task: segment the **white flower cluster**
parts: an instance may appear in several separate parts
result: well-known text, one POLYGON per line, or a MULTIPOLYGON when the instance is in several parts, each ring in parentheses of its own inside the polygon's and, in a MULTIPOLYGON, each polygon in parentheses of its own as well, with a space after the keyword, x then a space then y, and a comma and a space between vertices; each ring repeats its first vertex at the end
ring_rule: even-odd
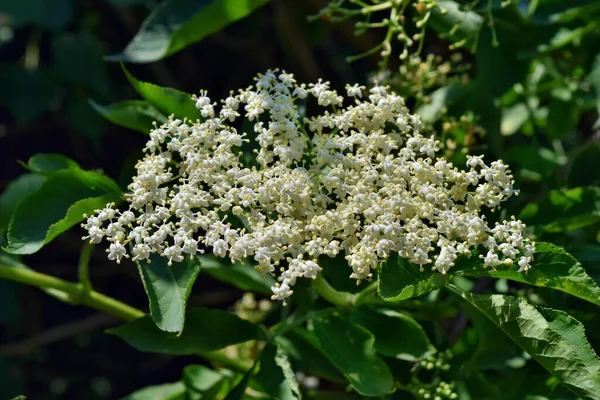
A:
POLYGON ((346 87, 346 98, 330 88, 329 82, 298 84, 291 74, 269 71, 256 77, 256 85, 229 96, 219 104, 210 100, 205 92, 193 98, 204 119, 195 122, 170 118, 168 122, 152 131, 128 194, 129 210, 120 213, 110 204, 87 219, 83 225, 89 233, 85 238, 94 243, 109 240, 108 258, 118 262, 129 254, 125 247, 130 246, 133 260, 143 260, 157 252, 171 263, 204 252, 205 247, 219 257, 228 257, 233 261, 253 258, 259 271, 279 276, 272 299, 284 299, 291 295, 297 278, 315 278, 321 269, 318 259, 322 256, 334 257, 343 253, 352 271, 350 277, 358 280, 369 279, 381 261, 394 252, 414 263, 446 273, 459 255, 468 255, 472 249, 485 246, 487 254, 481 256, 486 266, 512 265, 515 260, 521 271, 529 269, 535 246, 522 236, 523 224, 513 219, 490 228, 481 214, 483 208, 495 209, 515 192, 508 167, 500 161, 485 164, 481 157, 470 157, 464 170, 460 170, 444 159, 436 156, 438 141, 419 134, 420 122, 418 116, 410 114, 402 98, 382 86, 367 88, 356 85, 346 87), (253 124, 253 132, 240 132, 234 126, 242 115, 253 124), (245 164, 241 146, 254 146, 255 160, 245 164), (303 117, 299 110, 304 107, 322 109, 310 118, 303 117))

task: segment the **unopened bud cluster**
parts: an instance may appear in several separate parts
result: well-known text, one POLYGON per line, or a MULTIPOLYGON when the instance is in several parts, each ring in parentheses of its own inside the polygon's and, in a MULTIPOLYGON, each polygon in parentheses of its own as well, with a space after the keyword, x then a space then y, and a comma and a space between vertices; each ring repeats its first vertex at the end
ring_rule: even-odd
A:
POLYGON ((276 275, 279 283, 272 287, 273 299, 283 300, 292 294, 292 288, 299 277, 315 279, 320 269, 318 257, 344 255, 351 270, 350 277, 358 280, 371 279, 373 270, 393 252, 413 263, 446 273, 458 258, 483 245, 482 261, 490 268, 516 263, 521 271, 529 269, 535 246, 522 236, 523 224, 514 218, 490 228, 482 214, 483 209, 494 209, 515 193, 508 167, 499 160, 487 165, 481 157, 470 157, 463 171, 437 155, 439 142, 419 134, 420 122, 418 116, 410 114, 402 98, 380 85, 369 89, 356 85, 346 87, 346 96, 331 90, 328 82, 298 84, 292 75, 274 70, 257 76, 255 85, 216 103, 203 92, 192 98, 204 119, 195 122, 170 118, 167 123, 151 131, 144 158, 137 163, 137 175, 129 187, 128 210, 118 212, 111 203, 83 223, 91 243, 109 242, 108 258, 119 262, 130 254, 133 260, 147 260, 152 253, 158 253, 173 263, 209 250, 215 255, 235 261, 252 258, 260 272, 276 275), (254 147, 255 161, 245 166, 241 145, 254 147), (318 109, 309 119, 300 113, 308 101, 308 109, 318 109))

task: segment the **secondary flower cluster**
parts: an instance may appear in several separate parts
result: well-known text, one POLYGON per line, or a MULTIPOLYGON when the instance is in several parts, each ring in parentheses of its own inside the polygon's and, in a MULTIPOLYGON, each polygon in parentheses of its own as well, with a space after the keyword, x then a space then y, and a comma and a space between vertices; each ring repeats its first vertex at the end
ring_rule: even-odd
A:
POLYGON ((492 268, 517 262, 520 271, 529 269, 535 248, 522 236, 523 224, 513 219, 490 228, 481 213, 484 208, 495 209, 514 193, 512 177, 506 165, 499 161, 486 164, 481 157, 469 157, 465 170, 460 170, 444 159, 436 156, 438 141, 419 134, 420 122, 418 116, 410 114, 402 98, 383 87, 346 86, 346 97, 331 89, 328 82, 297 84, 292 75, 277 70, 258 75, 254 85, 215 104, 204 92, 192 98, 204 119, 195 122, 170 118, 167 123, 154 129, 145 148, 145 157, 137 163, 137 175, 129 187, 128 210, 120 212, 111 204, 86 219, 84 226, 92 243, 109 242, 108 257, 118 262, 128 256, 129 245, 133 260, 145 260, 154 252, 166 257, 169 263, 182 261, 186 255, 193 257, 207 248, 217 256, 235 260, 253 259, 259 271, 279 276, 272 298, 283 300, 293 293, 292 288, 299 277, 315 279, 320 269, 318 257, 344 255, 352 271, 350 277, 357 280, 370 279, 377 265, 394 252, 414 263, 447 273, 459 255, 466 255, 482 245, 487 250, 481 256, 484 264, 492 268), (241 132, 233 126, 243 117, 253 125, 253 131, 241 132), (310 118, 302 117, 300 110, 306 107, 322 110, 310 118), (256 157, 249 162, 242 147, 252 148, 256 157))

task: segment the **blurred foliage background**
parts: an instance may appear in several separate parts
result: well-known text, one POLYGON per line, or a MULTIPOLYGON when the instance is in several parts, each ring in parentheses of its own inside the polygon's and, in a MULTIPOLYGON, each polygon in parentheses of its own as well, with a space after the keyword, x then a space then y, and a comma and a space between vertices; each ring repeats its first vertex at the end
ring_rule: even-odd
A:
MULTIPOLYGON (((285 69, 304 81, 328 80, 340 91, 347 82, 366 83, 374 78, 389 83, 421 116, 428 129, 441 136, 448 159, 460 164, 470 151, 509 162, 522 195, 510 202, 505 214, 516 214, 534 227, 536 237, 565 246, 582 262, 590 275, 599 282, 600 164, 600 1, 523 0, 519 1, 404 1, 401 6, 364 13, 349 12, 339 1, 311 0, 274 0, 246 17, 165 58, 142 63, 123 52, 149 15, 164 3, 153 0, 1 0, 0 11, 0 192, 25 171, 17 160, 25 161, 35 153, 63 153, 88 169, 100 169, 125 187, 147 136, 109 122, 93 109, 137 97, 116 59, 125 59, 128 70, 138 79, 190 93, 206 88, 214 99, 249 84, 256 73, 271 68, 285 69), (435 2, 445 10, 426 8, 435 2), (350 64, 347 57, 363 54, 350 64)), ((110 317, 50 300, 41 291, 0 279, 0 399, 24 393, 33 399, 100 399, 121 397, 143 386, 178 380, 183 367, 197 359, 139 353, 117 338, 101 332, 116 322, 110 317)), ((97 251, 93 254, 91 275, 96 289, 145 310, 148 303, 133 264, 115 265, 97 251)), ((28 258, 28 264, 46 273, 75 281, 82 232, 76 227, 28 258)), ((525 295, 534 303, 567 309, 587 327, 588 338, 595 348, 600 348, 600 321, 592 305, 560 294, 528 289, 505 281, 495 290, 525 295)), ((243 294, 205 276, 196 283, 189 304, 228 308, 243 294)), ((191 17, 200 2, 178 1, 165 26, 191 17)), ((0 212, 0 231, 3 241, 10 214, 6 209, 0 212)))

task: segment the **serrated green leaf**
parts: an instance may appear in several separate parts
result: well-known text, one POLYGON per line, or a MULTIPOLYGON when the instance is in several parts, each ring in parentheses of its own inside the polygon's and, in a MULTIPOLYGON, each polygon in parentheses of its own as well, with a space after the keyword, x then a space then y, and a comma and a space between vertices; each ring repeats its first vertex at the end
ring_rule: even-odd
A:
POLYGON ((118 61, 144 63, 156 61, 168 56, 219 31, 232 23, 245 17, 270 0, 205 0, 201 1, 189 0, 169 0, 159 4, 143 23, 139 31, 122 52, 105 58, 110 61, 118 61))
POLYGON ((594 280, 588 275, 579 262, 562 248, 552 244, 542 242, 536 244, 536 251, 531 269, 525 273, 512 269, 498 269, 494 271, 484 268, 481 262, 474 255, 470 261, 477 264, 473 269, 465 268, 466 261, 457 262, 457 270, 462 270, 465 275, 473 277, 482 277, 487 276, 495 278, 502 278, 529 284, 540 287, 547 287, 567 293, 600 306, 600 289, 594 280))
POLYGON ((209 351, 217 350, 230 345, 256 339, 262 339, 263 335, 257 326, 226 311, 203 308, 194 308, 187 311, 185 316, 186 324, 185 328, 180 335, 163 331, 158 328, 150 316, 144 317, 115 328, 109 329, 105 332, 119 337, 138 350, 148 352, 183 355, 196 354, 209 351))
POLYGON ((185 386, 182 382, 176 382, 172 383, 169 383, 147 387, 139 390, 121 399, 122 400, 182 400, 186 399, 185 386))
POLYGON ((150 83, 137 80, 121 63, 122 69, 128 80, 135 90, 147 101, 165 115, 169 115, 174 114, 176 118, 187 118, 194 122, 200 118, 200 114, 196 107, 191 94, 180 91, 173 88, 163 87, 150 83))
POLYGON ((326 356, 349 381, 358 392, 365 396, 382 396, 391 392, 393 388, 393 377, 388 367, 376 354, 374 346, 375 338, 369 331, 341 317, 334 315, 318 316, 314 321, 314 332, 320 343, 320 347, 326 356))
POLYGON ((302 399, 298 383, 292 370, 291 365, 283 349, 278 344, 270 343, 262 350, 260 358, 260 368, 253 380, 273 399, 285 400, 302 399))
POLYGON ((174 263, 169 267, 167 259, 156 254, 151 254, 149 263, 145 260, 136 262, 150 305, 150 313, 157 326, 162 330, 169 332, 179 332, 183 330, 187 300, 200 269, 199 263, 186 257, 182 262, 174 263))
POLYGON ((585 227, 600 221, 600 187, 589 186, 571 189, 553 190, 548 193, 540 202, 528 204, 522 211, 518 218, 531 225, 538 225, 542 227, 543 231, 553 233, 563 232, 585 227))
POLYGON ((153 122, 157 122, 159 125, 164 123, 168 120, 162 113, 146 100, 127 100, 111 104, 107 106, 102 106, 90 99, 89 103, 94 110, 108 120, 118 125, 147 134, 153 129, 153 122))
POLYGON ((556 310, 538 309, 521 299, 503 295, 480 295, 462 292, 458 288, 450 288, 474 306, 491 320, 522 348, 535 359, 561 382, 578 395, 595 399, 600 398, 600 360, 590 346, 585 336, 583 326, 576 320, 564 312, 556 310))
POLYGON ((36 174, 23 174, 9 184, 2 194, 0 194, 0 233, 1 233, 8 228, 10 220, 15 209, 20 201, 32 193, 38 190, 46 178, 36 174))
POLYGON ((71 159, 61 154, 40 153, 33 156, 28 160, 26 167, 32 172, 47 176, 48 176, 60 170, 65 169, 75 168, 79 169, 80 167, 78 163, 71 159))
POLYGON ((269 275, 264 276, 250 265, 242 265, 240 262, 232 264, 227 260, 219 258, 213 255, 203 255, 197 257, 201 265, 202 272, 206 272, 213 277, 221 281, 232 285, 245 291, 262 293, 263 294, 271 294, 270 288, 275 284, 275 280, 269 275))
POLYGON ((377 352, 385 356, 393 357, 404 360, 414 362, 436 352, 436 350, 429 340, 424 330, 418 322, 408 315, 392 310, 383 310, 364 308, 360 308, 352 311, 349 316, 350 320, 356 324, 363 327, 372 333, 375 337, 375 348, 377 352))
POLYGON ((423 295, 437 288, 434 279, 440 273, 427 270, 421 272, 419 267, 397 256, 390 256, 382 265, 379 272, 378 289, 379 295, 386 301, 399 301, 423 295))
POLYGON ((90 214, 96 209, 102 208, 109 202, 118 200, 121 194, 118 185, 108 177, 94 172, 75 169, 65 169, 57 172, 52 175, 41 185, 37 191, 24 198, 18 205, 14 212, 8 231, 8 244, 7 251, 14 254, 32 254, 51 241, 57 236, 82 220, 84 212, 90 214))

